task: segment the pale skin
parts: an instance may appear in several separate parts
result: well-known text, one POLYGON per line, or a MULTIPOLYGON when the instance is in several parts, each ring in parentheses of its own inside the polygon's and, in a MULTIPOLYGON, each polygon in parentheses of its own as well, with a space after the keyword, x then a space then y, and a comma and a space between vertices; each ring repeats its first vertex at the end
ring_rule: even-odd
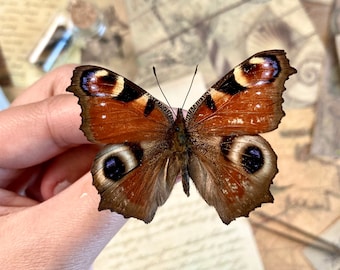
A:
POLYGON ((126 221, 122 216, 107 210, 101 212, 97 210, 100 198, 92 184, 92 177, 89 172, 93 158, 98 150, 96 146, 89 143, 79 128, 81 123, 80 112, 80 107, 77 103, 78 99, 71 94, 64 91, 69 84, 74 66, 64 66, 49 73, 22 93, 13 103, 9 109, 0 112, 0 182, 0 239, 1 243, 0 260, 2 269, 88 269, 101 251, 112 237, 116 234, 126 221))

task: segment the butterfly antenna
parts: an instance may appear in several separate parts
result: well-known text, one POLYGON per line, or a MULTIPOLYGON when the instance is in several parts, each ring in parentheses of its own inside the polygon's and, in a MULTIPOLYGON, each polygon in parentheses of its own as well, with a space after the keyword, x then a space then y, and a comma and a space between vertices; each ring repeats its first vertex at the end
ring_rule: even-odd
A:
POLYGON ((169 102, 160 85, 156 72, 156 69, 153 65, 153 72, 156 79, 157 84, 162 94, 166 101, 166 102, 170 108, 174 115, 176 115, 176 114, 169 102))
POLYGON ((183 109, 189 94, 192 88, 193 82, 195 77, 197 73, 198 67, 198 66, 197 64, 190 84, 189 90, 188 90, 183 103, 181 108, 183 109))

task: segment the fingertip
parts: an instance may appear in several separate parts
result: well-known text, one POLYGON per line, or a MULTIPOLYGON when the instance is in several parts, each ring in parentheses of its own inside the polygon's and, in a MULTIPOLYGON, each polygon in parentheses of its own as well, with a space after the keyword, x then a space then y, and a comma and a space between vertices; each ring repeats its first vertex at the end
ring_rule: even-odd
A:
POLYGON ((11 104, 11 106, 16 106, 30 103, 40 101, 49 97, 61 94, 65 94, 67 86, 71 83, 71 79, 73 71, 76 66, 75 64, 67 64, 69 65, 64 65, 57 68, 47 73, 43 76, 37 81, 20 94, 11 104))
POLYGON ((89 143, 84 134, 80 129, 81 122, 82 122, 80 114, 81 113, 81 109, 77 102, 77 98, 75 96, 67 94, 59 95, 46 100, 47 105, 46 112, 47 121, 48 126, 51 136, 57 144, 61 147, 74 144, 75 145, 89 143))
POLYGON ((81 124, 80 109, 73 95, 63 94, 65 95, 59 95, 45 99, 39 102, 13 107, 1 112, 0 117, 1 126, 0 127, 0 141, 8 141, 9 137, 16 144, 10 143, 3 145, 2 149, 7 155, 0 155, 0 163, 3 167, 12 168, 18 168, 29 167, 47 160, 75 146, 89 143, 82 131, 79 128, 81 124))

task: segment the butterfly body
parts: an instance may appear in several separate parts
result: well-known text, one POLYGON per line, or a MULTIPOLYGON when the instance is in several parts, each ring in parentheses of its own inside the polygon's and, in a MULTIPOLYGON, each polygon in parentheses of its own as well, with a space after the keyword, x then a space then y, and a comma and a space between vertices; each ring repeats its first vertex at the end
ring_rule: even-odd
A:
POLYGON ((198 191, 208 204, 214 206, 223 222, 229 223, 238 216, 247 216, 249 212, 263 203, 274 201, 269 188, 277 171, 276 156, 269 144, 258 134, 270 131, 276 128, 284 114, 282 108, 284 83, 296 70, 290 66, 284 52, 279 50, 272 50, 259 53, 249 58, 227 74, 215 84, 192 106, 184 118, 182 109, 178 109, 175 119, 167 106, 130 81, 115 73, 104 68, 92 66, 82 66, 75 69, 71 85, 67 90, 78 96, 82 111, 82 122, 81 129, 90 141, 106 145, 98 154, 92 166, 93 182, 101 196, 99 210, 108 209, 122 214, 126 217, 135 217, 148 223, 152 220, 158 207, 163 204, 169 196, 178 176, 181 175, 184 192, 189 196, 189 183, 191 179, 198 191))

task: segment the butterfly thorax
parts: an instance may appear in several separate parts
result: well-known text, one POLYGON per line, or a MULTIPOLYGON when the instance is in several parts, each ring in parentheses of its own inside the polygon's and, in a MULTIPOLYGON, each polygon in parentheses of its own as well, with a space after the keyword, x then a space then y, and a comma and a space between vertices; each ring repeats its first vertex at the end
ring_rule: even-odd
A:
POLYGON ((168 131, 168 141, 172 143, 170 147, 172 153, 175 155, 179 162, 179 164, 182 164, 181 171, 182 180, 184 191, 189 197, 189 182, 188 165, 189 155, 191 147, 191 143, 190 138, 187 131, 182 109, 178 108, 177 115, 175 121, 171 127, 168 131))

